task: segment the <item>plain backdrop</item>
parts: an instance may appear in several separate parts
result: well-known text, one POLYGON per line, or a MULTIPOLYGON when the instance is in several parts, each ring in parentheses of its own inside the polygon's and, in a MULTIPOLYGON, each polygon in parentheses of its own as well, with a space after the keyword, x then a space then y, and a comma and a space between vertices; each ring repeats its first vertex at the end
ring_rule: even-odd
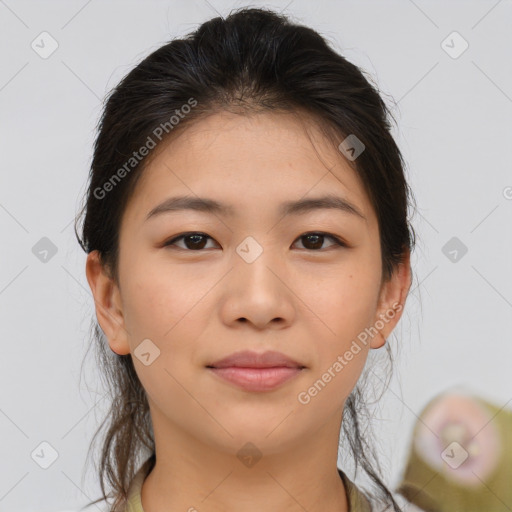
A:
POLYGON ((368 72, 374 79, 399 123, 394 132, 407 163, 408 178, 419 205, 412 221, 418 235, 418 245, 412 259, 415 278, 403 318, 390 340, 396 357, 395 376, 376 410, 375 430, 387 481, 393 487, 400 479, 413 426, 423 407, 438 393, 458 387, 483 397, 500 407, 512 405, 511 349, 512 291, 512 123, 512 3, 506 0, 454 1, 331 1, 242 2, 225 0, 159 1, 28 1, 0 0, 0 153, 1 157, 0 224, 2 240, 0 266, 0 511, 16 512, 74 510, 100 494, 97 474, 83 466, 91 438, 106 409, 91 352, 81 380, 79 371, 89 342, 88 335, 94 307, 85 275, 85 256, 75 238, 72 224, 85 189, 97 121, 104 95, 144 57, 170 39, 188 33, 209 18, 246 5, 272 7, 319 31, 348 59, 368 72), (47 52, 57 43, 55 52, 43 59, 40 38, 45 37, 47 52), (41 247, 50 248, 46 261, 41 261, 41 247))

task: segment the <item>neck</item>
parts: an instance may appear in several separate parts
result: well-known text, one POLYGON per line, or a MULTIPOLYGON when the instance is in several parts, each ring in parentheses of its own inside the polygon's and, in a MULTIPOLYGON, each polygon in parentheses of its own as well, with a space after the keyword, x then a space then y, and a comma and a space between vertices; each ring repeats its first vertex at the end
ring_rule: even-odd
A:
MULTIPOLYGON (((143 483, 141 496, 144 512, 156 512, 164 510, 223 512, 227 510, 236 510, 240 512, 260 512, 264 510, 278 510, 284 512, 348 512, 346 491, 337 469, 337 455, 340 421, 333 421, 328 423, 308 438, 283 446, 271 448, 268 442, 264 449, 245 447, 246 441, 239 442, 240 448, 230 450, 225 447, 208 445, 177 428, 161 422, 153 422, 166 428, 154 428, 156 453, 156 465, 143 483)), ((254 445, 263 446, 262 440, 254 445)))

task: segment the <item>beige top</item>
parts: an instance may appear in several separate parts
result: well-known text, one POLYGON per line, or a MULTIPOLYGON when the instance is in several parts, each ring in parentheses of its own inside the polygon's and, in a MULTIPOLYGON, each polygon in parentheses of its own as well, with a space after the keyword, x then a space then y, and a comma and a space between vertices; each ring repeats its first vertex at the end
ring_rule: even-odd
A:
MULTIPOLYGON (((144 463, 134 477, 130 486, 128 496, 128 501, 124 512, 144 512, 141 501, 141 493, 142 485, 151 467, 150 458, 144 463)), ((347 497, 349 504, 349 512, 372 512, 370 502, 351 480, 338 468, 340 476, 344 483, 347 493, 347 497)))

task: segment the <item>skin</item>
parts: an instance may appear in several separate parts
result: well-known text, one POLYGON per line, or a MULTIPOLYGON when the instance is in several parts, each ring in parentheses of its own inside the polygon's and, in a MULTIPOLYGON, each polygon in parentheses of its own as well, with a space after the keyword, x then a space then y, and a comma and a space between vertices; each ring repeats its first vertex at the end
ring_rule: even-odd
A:
POLYGON ((123 216, 120 233, 119 288, 104 271, 94 250, 87 258, 86 275, 95 299, 97 318, 113 352, 132 355, 142 341, 149 338, 161 353, 149 366, 133 356, 135 368, 148 397, 155 436, 157 464, 142 486, 142 502, 145 512, 164 510, 239 511, 347 511, 346 492, 337 471, 337 455, 343 407, 363 369, 369 350, 382 348, 401 315, 411 280, 409 253, 390 281, 382 283, 381 255, 377 218, 355 172, 341 154, 311 122, 308 135, 295 116, 272 113, 243 116, 222 112, 194 123, 154 154, 123 216), (204 366, 238 350, 278 350, 306 366, 296 377, 270 392, 248 392, 220 379, 204 366), (371 326, 397 302, 402 305, 393 317, 307 404, 298 402, 298 393, 307 391, 367 327, 371 326), (164 199, 177 195, 208 197, 233 206, 232 217, 196 211, 176 211, 144 220, 149 211, 164 199), (367 220, 335 209, 320 209, 301 215, 278 215, 281 202, 329 194, 341 196, 357 207, 367 220), (249 264, 235 250, 248 235, 255 239, 264 252, 249 264), (163 243, 189 230, 208 234, 199 250, 182 238, 172 247, 163 243), (249 468, 236 455, 247 442, 255 444, 262 458, 249 468), (345 240, 349 247, 337 246, 330 237, 311 242, 302 235, 320 230, 345 240))

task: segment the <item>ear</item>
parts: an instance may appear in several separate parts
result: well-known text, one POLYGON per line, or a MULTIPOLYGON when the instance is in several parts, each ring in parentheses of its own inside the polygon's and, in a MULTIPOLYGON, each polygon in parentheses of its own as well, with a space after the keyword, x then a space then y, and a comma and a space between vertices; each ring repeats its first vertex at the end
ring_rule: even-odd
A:
POLYGON ((86 265, 86 276, 94 298, 97 320, 108 341, 111 350, 119 355, 125 355, 131 352, 128 340, 128 333, 125 326, 119 289, 112 278, 107 274, 99 258, 99 252, 96 250, 88 254, 86 265))
POLYGON ((390 279, 382 283, 379 297, 379 301, 377 310, 373 325, 378 332, 378 335, 374 336, 370 344, 371 348, 377 349, 382 347, 401 317, 405 304, 406 299, 410 288, 411 282, 410 252, 408 249, 403 257, 402 261, 395 269, 390 279))

